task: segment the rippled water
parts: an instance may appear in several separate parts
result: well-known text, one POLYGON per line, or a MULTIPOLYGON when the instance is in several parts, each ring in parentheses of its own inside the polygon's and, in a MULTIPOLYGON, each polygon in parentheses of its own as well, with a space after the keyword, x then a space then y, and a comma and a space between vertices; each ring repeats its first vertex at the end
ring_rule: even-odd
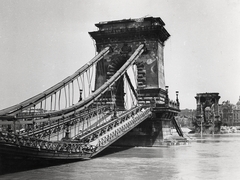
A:
POLYGON ((192 141, 189 145, 152 148, 132 148, 112 153, 86 161, 82 161, 54 166, 25 171, 0 175, 0 179, 22 180, 81 180, 91 180, 89 179, 98 180, 110 179, 117 180, 123 179, 128 180, 155 180, 159 179, 168 180, 198 180, 202 179, 207 180, 214 179, 225 180, 240 179, 240 159, 239 155, 240 151, 240 134, 235 135, 213 135, 204 136, 203 139, 192 141))

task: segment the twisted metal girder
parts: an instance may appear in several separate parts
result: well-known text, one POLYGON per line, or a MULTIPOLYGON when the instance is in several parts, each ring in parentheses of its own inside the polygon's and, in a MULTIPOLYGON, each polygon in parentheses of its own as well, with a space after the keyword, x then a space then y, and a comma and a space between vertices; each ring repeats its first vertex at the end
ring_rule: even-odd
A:
POLYGON ((151 115, 150 108, 135 107, 130 110, 124 113, 120 116, 109 122, 102 125, 88 134, 81 136, 77 136, 74 140, 70 141, 58 141, 56 142, 43 140, 36 138, 27 136, 23 136, 11 134, 6 133, 6 134, 0 132, 0 152, 3 151, 10 154, 14 152, 21 156, 55 159, 81 159, 90 158, 94 156, 103 150, 108 146, 128 132, 151 115), (11 147, 11 151, 7 151, 7 147, 11 147))
POLYGON ((85 142, 89 142, 89 144, 94 146, 96 149, 91 156, 94 156, 103 150, 117 140, 127 133, 139 124, 151 116, 152 112, 151 112, 150 108, 146 108, 140 107, 137 106, 126 112, 117 118, 107 123, 101 127, 95 130, 90 134, 86 136, 80 138, 80 141, 85 142))
POLYGON ((85 135, 79 134, 79 135, 74 137, 73 139, 77 139, 78 141, 85 142, 91 142, 95 140, 104 134, 108 131, 124 122, 130 118, 134 117, 135 115, 143 109, 141 106, 136 106, 129 110, 124 112, 120 116, 113 119, 111 119, 111 121, 105 123, 95 129, 89 133, 83 134, 85 135))

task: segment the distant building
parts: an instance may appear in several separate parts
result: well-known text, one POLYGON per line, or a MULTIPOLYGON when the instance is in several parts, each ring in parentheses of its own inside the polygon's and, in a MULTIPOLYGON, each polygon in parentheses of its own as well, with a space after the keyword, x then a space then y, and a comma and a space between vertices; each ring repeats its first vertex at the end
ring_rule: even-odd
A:
POLYGON ((181 127, 193 127, 193 121, 195 121, 195 117, 196 111, 192 109, 182 109, 180 113, 179 111, 178 117, 177 115, 176 119, 178 123, 181 127))
MULTIPOLYGON (((220 124, 220 125, 227 126, 240 126, 240 96, 236 105, 232 104, 231 104, 229 100, 225 101, 224 101, 220 104, 218 104, 218 99, 219 101, 220 96, 218 96, 218 93, 200 93, 195 97, 197 101, 197 108, 195 112, 197 119, 192 118, 193 120, 193 124, 197 124, 198 120, 199 119, 203 118, 204 120, 204 113, 205 115, 205 121, 208 121, 208 111, 206 110, 211 110, 212 104, 215 104, 214 112, 215 116, 215 120, 216 118, 220 124), (205 113, 204 111, 205 108, 205 113)), ((181 110, 181 113, 179 113, 180 118, 181 117, 186 117, 187 113, 190 118, 189 114, 192 111, 185 109, 187 110, 181 110)))
POLYGON ((232 126, 240 126, 240 96, 239 99, 236 105, 230 103, 230 101, 223 101, 222 104, 219 105, 220 118, 222 122, 223 125, 232 126))
POLYGON ((219 110, 220 118, 222 122, 222 126, 223 125, 231 126, 234 125, 233 116, 233 111, 234 105, 229 102, 231 101, 226 100, 228 101, 223 101, 222 104, 219 104, 219 110))
POLYGON ((235 107, 233 109, 233 124, 237 126, 240 126, 240 98, 239 96, 239 101, 237 102, 235 107))

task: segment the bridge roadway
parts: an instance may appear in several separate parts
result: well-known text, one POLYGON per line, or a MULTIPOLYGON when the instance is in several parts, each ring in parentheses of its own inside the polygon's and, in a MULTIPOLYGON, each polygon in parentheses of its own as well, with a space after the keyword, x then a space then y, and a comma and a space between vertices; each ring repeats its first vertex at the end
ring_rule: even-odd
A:
MULTIPOLYGON (((104 122, 99 126, 94 128, 88 133, 76 137, 76 139, 68 141, 49 141, 32 137, 24 136, 18 136, 20 135, 5 133, 7 134, 0 133, 0 151, 1 155, 5 155, 9 157, 41 159, 63 159, 61 160, 86 159, 91 158, 106 148, 124 135, 146 119, 151 116, 151 112, 150 108, 144 108, 140 106, 135 107, 122 113, 115 118, 108 117, 109 122, 104 122)), ((94 119, 92 127, 97 123, 96 118, 94 119)))
MULTIPOLYGON (((91 117, 93 118, 84 121, 78 122, 75 124, 71 126, 69 126, 69 135, 68 133, 69 138, 74 139, 75 137, 80 135, 87 131, 90 131, 96 127, 101 126, 101 124, 108 122, 111 120, 113 115, 112 115, 109 110, 108 112, 105 112, 105 114, 108 114, 107 117, 98 117, 102 115, 91 117)), ((66 130, 63 130, 63 131, 51 134, 50 138, 48 137, 43 138, 46 140, 54 141, 58 141, 66 137, 66 130)), ((119 115, 123 112, 120 111, 116 114, 119 115)))

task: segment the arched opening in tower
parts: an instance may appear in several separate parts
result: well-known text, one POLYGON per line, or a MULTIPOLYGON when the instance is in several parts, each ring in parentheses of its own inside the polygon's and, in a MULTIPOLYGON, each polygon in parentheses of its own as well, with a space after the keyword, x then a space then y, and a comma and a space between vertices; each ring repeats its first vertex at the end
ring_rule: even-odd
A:
MULTIPOLYGON (((121 44, 123 45, 119 45, 114 48, 113 47, 113 51, 97 64, 96 71, 96 78, 95 89, 99 88, 102 85, 116 73, 125 63, 129 58, 132 52, 132 50, 131 46, 130 46, 125 43, 121 44)), ((102 101, 115 103, 117 109, 120 110, 125 110, 125 106, 124 97, 125 94, 124 89, 124 77, 120 77, 113 86, 113 87, 108 90, 104 95, 104 98, 102 98, 102 101)))

